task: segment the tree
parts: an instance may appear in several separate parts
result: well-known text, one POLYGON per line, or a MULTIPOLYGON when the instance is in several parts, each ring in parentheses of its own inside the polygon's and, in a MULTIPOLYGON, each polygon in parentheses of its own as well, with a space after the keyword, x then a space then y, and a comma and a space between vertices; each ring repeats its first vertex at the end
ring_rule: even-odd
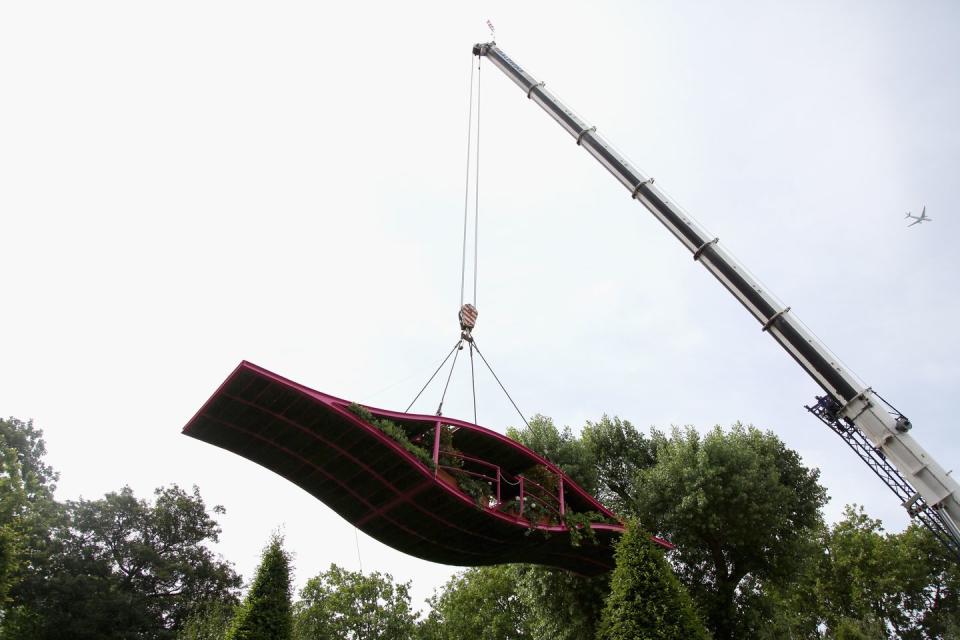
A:
MULTIPOLYGON (((98 500, 69 502, 63 506, 63 519, 51 528, 47 553, 37 570, 14 591, 15 603, 3 621, 1 638, 59 638, 67 628, 72 638, 173 638, 197 603, 213 599, 232 600, 241 581, 230 565, 214 555, 205 545, 207 541, 217 542, 220 529, 208 512, 196 486, 190 495, 175 485, 156 490, 153 504, 136 498, 129 487, 98 500)), ((214 513, 223 513, 222 507, 214 507, 214 513)))
POLYGON ((227 640, 286 640, 292 637, 293 622, 291 601, 290 558, 282 546, 282 538, 276 534, 270 541, 264 552, 249 593, 238 611, 227 635, 227 640))
POLYGON ((885 533, 880 521, 867 516, 861 507, 847 506, 842 520, 835 524, 823 539, 817 578, 823 624, 831 635, 837 638, 901 638, 905 640, 952 637, 960 624, 960 569, 930 532, 915 525, 898 534, 885 533))
POLYGON ((199 605, 188 617, 177 635, 177 640, 224 640, 236 612, 237 607, 235 603, 218 600, 214 600, 199 605))
POLYGON ((16 452, 28 498, 34 501, 51 497, 59 476, 43 459, 46 454, 46 447, 42 431, 34 426, 32 420, 25 422, 12 417, 5 420, 0 419, 0 442, 4 448, 13 448, 16 452))
POLYGON ((693 429, 674 430, 670 437, 655 430, 652 434, 656 463, 638 471, 632 498, 639 521, 678 546, 671 557, 681 579, 707 617, 708 625, 717 640, 745 637, 740 628, 756 595, 742 588, 747 582, 762 589, 790 584, 808 548, 803 541, 815 535, 822 520, 821 509, 827 500, 825 491, 818 481, 819 472, 803 466, 797 453, 787 448, 774 434, 736 424, 728 433, 717 427, 703 437, 693 429))
POLYGON ((616 552, 616 568, 613 573, 610 593, 602 616, 598 640, 705 640, 709 637, 695 610, 690 596, 673 573, 662 552, 650 541, 650 534, 632 522, 618 544, 616 552))
POLYGON ((598 423, 587 422, 581 433, 581 440, 596 470, 597 486, 597 497, 609 508, 621 513, 628 514, 635 510, 634 501, 636 479, 640 471, 655 464, 655 453, 652 440, 639 431, 629 422, 616 417, 611 418, 605 415, 598 423))
POLYGON ((46 450, 41 430, 34 427, 32 421, 21 421, 11 417, 6 420, 0 419, 0 638, 8 637, 17 620, 24 621, 32 618, 24 603, 30 599, 34 586, 41 584, 51 551, 50 532, 60 520, 62 511, 52 497, 58 475, 43 460, 46 450))
POLYGON ((534 637, 528 629, 527 608, 516 591, 518 573, 516 565, 501 565, 469 569, 452 577, 439 595, 435 595, 427 601, 431 606, 431 612, 421 626, 421 639, 426 640, 457 640, 461 638, 469 638, 479 640, 530 640, 534 637))
POLYGON ((605 600, 609 592, 610 574, 589 577, 581 576, 564 570, 534 565, 517 565, 517 592, 526 612, 527 624, 534 638, 548 638, 552 640, 575 640, 594 637, 598 627, 605 600))
POLYGON ((24 542, 19 520, 28 503, 21 469, 16 450, 11 447, 4 447, 0 440, 0 611, 9 601, 9 592, 16 581, 23 562, 24 542))
POLYGON ((410 607, 409 583, 394 584, 392 575, 376 572, 366 575, 345 570, 333 563, 328 570, 310 579, 302 591, 295 612, 295 637, 299 639, 328 638, 359 640, 406 638, 412 637, 416 630, 417 615, 410 607))

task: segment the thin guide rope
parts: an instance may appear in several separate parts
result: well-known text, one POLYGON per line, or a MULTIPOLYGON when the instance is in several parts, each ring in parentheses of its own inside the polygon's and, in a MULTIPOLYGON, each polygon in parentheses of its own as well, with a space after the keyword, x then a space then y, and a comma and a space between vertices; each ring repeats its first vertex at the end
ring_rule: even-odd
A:
POLYGON ((354 529, 357 554, 358 559, 359 571, 361 574, 363 573, 362 562, 360 551, 358 535, 358 530, 355 525, 354 529))
POLYGON ((475 381, 474 360, 473 353, 474 349, 474 345, 471 341, 470 346, 470 356, 471 378, 473 405, 474 424, 478 424, 477 414, 476 391, 475 381))

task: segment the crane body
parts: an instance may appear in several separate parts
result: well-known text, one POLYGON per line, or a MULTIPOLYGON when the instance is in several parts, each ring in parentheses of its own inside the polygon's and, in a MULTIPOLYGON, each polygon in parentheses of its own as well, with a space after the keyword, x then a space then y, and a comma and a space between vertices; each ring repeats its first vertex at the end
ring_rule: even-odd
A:
POLYGON ((794 313, 761 285, 719 242, 654 184, 654 180, 637 169, 598 133, 506 54, 492 42, 474 45, 473 54, 485 57, 505 74, 558 123, 582 147, 611 173, 626 189, 690 251, 694 260, 703 265, 747 310, 760 323, 762 331, 769 334, 826 393, 806 408, 837 433, 898 496, 910 515, 921 520, 956 556, 960 556, 960 486, 909 433, 911 422, 853 374, 818 338, 803 325, 794 313))

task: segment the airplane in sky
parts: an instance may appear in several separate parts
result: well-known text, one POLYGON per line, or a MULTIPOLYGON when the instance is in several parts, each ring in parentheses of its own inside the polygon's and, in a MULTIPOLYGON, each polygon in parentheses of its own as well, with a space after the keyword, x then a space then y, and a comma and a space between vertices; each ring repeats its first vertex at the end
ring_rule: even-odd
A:
POLYGON ((925 206, 924 206, 920 216, 915 216, 908 212, 906 213, 905 217, 914 219, 914 221, 907 226, 910 227, 928 221, 932 221, 932 218, 927 217, 925 211, 925 206))

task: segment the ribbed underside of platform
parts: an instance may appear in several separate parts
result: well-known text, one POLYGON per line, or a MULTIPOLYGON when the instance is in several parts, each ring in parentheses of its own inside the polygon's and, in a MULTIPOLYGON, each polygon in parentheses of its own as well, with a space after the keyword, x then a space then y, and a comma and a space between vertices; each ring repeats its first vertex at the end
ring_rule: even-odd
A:
MULTIPOLYGON (((409 453, 400 444, 350 411, 348 402, 305 387, 243 361, 183 430, 185 434, 241 455, 298 485, 370 536, 398 550, 429 561, 460 566, 476 566, 518 562, 541 564, 567 569, 583 575, 594 575, 613 568, 612 543, 623 529, 617 524, 593 524, 596 542, 572 546, 567 528, 561 524, 537 525, 515 515, 480 506, 454 483, 437 476, 432 468, 409 453)), ((443 423, 456 428, 456 445, 462 452, 488 461, 513 474, 533 464, 551 465, 518 443, 481 427, 443 417, 443 423)), ((431 433, 439 418, 368 409, 377 417, 388 418, 411 434, 431 433)), ((567 478, 563 478, 564 495, 569 509, 613 515, 567 478)))

